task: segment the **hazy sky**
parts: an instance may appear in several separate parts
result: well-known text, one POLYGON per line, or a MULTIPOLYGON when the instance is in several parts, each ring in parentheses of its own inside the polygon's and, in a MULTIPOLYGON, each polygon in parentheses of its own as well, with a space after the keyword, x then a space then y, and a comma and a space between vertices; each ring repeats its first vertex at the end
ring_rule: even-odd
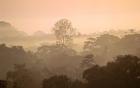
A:
POLYGON ((22 30, 30 34, 38 30, 42 30, 47 32, 51 32, 50 31, 56 21, 62 18, 67 18, 72 21, 74 27, 75 27, 80 31, 83 33, 88 33, 105 30, 114 29, 129 29, 131 28, 140 29, 140 0, 0 0, 0 20, 8 21, 20 30, 22 30))

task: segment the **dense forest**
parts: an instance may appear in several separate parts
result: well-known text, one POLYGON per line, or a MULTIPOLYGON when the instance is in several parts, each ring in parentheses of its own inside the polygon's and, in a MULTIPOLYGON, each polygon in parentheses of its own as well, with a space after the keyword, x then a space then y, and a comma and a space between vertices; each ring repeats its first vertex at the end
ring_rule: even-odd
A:
MULTIPOLYGON (((130 33, 127 33, 122 36, 118 36, 110 33, 102 33, 97 36, 89 36, 83 41, 83 45, 80 51, 75 48, 74 39, 82 35, 76 32, 76 29, 72 25, 72 23, 66 19, 62 19, 56 22, 52 30, 55 37, 55 41, 51 44, 46 44, 41 45, 35 50, 28 50, 23 47, 25 46, 19 46, 14 43, 16 45, 9 46, 9 44, 5 44, 4 39, 0 42, 0 80, 7 80, 7 88, 140 88, 140 34, 132 29, 131 28, 130 33)), ((21 34, 15 36, 14 38, 22 42, 26 41, 25 36, 27 35, 20 32, 21 34), (17 38, 17 36, 22 36, 21 33, 23 37, 17 38)), ((1 22, 0 25, 0 30, 7 27, 7 23, 1 22)), ((0 38, 2 39, 2 35, 0 38)), ((5 41, 8 42, 8 40, 5 41)))

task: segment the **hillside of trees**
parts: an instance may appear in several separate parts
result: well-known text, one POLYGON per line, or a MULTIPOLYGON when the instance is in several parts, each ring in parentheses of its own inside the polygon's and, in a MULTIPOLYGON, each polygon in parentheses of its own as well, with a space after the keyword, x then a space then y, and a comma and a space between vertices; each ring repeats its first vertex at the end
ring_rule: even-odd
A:
MULTIPOLYGON (((131 32, 123 36, 117 36, 112 34, 106 33, 96 36, 91 36, 81 42, 84 42, 83 47, 80 51, 75 48, 74 39, 76 35, 76 30, 72 25, 70 21, 66 19, 62 19, 55 23, 53 29, 52 27, 53 34, 55 37, 55 42, 52 44, 44 44, 37 48, 37 50, 27 50, 22 46, 10 46, 1 40, 0 49, 0 80, 7 80, 7 88, 140 88, 140 34, 136 33, 131 30, 131 32)), ((6 26, 9 24, 3 25, 0 22, 0 26, 6 26)), ((0 31, 4 28, 0 27, 0 31)), ((22 36, 27 36, 23 34, 22 36)))

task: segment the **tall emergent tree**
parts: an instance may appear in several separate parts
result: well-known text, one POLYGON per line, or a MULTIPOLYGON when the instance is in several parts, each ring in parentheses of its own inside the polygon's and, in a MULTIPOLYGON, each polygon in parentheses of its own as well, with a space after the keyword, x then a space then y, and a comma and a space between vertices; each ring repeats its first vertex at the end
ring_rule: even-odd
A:
POLYGON ((57 21, 55 25, 54 26, 53 30, 57 40, 56 43, 60 45, 63 45, 68 46, 72 44, 73 38, 75 34, 75 28, 73 28, 72 23, 67 19, 62 19, 58 21, 57 21))

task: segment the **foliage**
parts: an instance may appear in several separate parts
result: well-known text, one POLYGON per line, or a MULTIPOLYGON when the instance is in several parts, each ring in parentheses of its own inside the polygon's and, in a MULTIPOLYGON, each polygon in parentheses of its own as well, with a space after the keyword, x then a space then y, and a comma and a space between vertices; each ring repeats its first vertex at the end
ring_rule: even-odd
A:
POLYGON ((76 80, 74 81, 70 79, 65 76, 61 75, 62 76, 54 76, 48 79, 45 79, 43 82, 43 88, 83 88, 82 83, 81 81, 76 80))
POLYGON ((120 55, 125 55, 129 54, 137 56, 140 56, 140 45, 139 47, 140 43, 140 34, 130 34, 123 36, 125 37, 120 38, 116 36, 108 34, 104 34, 100 36, 95 38, 88 38, 85 43, 84 48, 84 53, 88 53, 89 55, 89 53, 94 55, 94 58, 95 62, 101 65, 105 65, 108 61, 112 61, 113 60, 112 58, 117 56, 120 55))
POLYGON ((38 88, 38 86, 36 82, 34 74, 29 70, 30 69, 25 68, 25 64, 21 65, 15 65, 14 71, 11 71, 7 72, 7 81, 11 82, 12 84, 13 85, 8 85, 9 88, 38 88))
POLYGON ((97 65, 87 70, 83 73, 83 77, 88 81, 87 86, 87 88, 93 88, 91 87, 100 88, 138 88, 140 87, 139 82, 140 84, 140 58, 136 57, 137 56, 126 55, 124 56, 118 56, 116 60, 114 62, 110 62, 105 66, 99 66, 97 65))
POLYGON ((54 32, 57 39, 57 44, 59 45, 63 45, 61 46, 66 45, 67 46, 72 44, 73 38, 73 37, 75 34, 75 30, 72 26, 72 24, 69 20, 65 19, 62 19, 57 22, 56 23, 53 29, 54 32))

